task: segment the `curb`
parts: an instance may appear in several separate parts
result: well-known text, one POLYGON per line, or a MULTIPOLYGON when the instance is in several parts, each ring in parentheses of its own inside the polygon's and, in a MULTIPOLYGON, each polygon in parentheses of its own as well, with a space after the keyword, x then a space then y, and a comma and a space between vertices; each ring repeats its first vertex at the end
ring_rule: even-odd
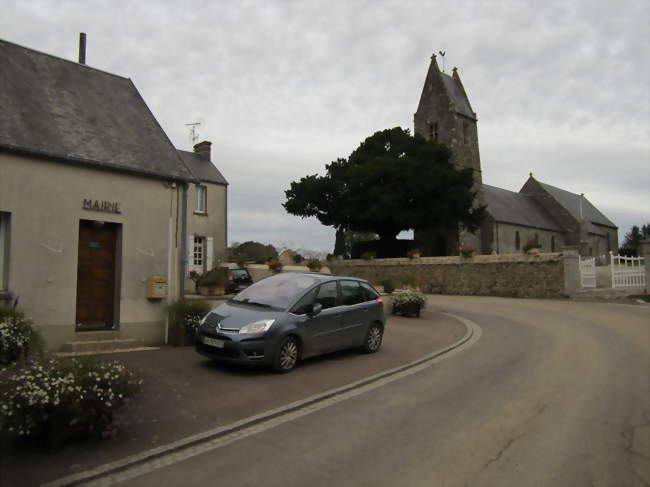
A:
POLYGON ((465 324, 467 332, 461 339, 448 346, 411 362, 322 393, 317 394, 230 424, 212 429, 174 442, 111 462, 86 471, 77 473, 42 484, 42 487, 62 487, 84 485, 110 485, 177 462, 282 424, 298 417, 306 415, 328 406, 418 372, 470 346, 480 339, 482 332, 477 324, 465 318, 449 313, 443 313, 465 324), (107 478, 107 476, 119 476, 123 478, 107 478))

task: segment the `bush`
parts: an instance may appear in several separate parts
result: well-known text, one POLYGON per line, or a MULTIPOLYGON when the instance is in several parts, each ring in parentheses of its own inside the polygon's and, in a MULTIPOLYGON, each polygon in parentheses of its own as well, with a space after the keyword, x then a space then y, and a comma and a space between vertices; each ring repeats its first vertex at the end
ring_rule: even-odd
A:
POLYGON ((466 245, 459 248, 459 255, 460 255, 466 258, 472 257, 475 254, 476 250, 473 246, 467 245, 466 245))
POLYGON ((394 294, 392 303, 393 309, 393 314, 402 314, 406 316, 410 314, 414 314, 419 317, 421 308, 424 308, 426 302, 424 297, 420 292, 407 291, 394 294))
POLYGON ((197 282, 198 286, 203 287, 224 287, 226 283, 227 279, 227 268, 218 267, 204 273, 198 278, 197 282))
POLYGON ((279 272, 283 269, 283 264, 277 259, 272 259, 267 262, 269 269, 275 272, 279 272))
POLYGON ((168 308, 170 327, 180 329, 188 336, 193 337, 201 319, 213 308, 205 301, 198 301, 181 299, 172 304, 168 308))
POLYGON ((541 244, 534 238, 529 238, 523 246, 522 249, 525 253, 533 249, 541 249, 541 244))
POLYGON ((407 256, 409 259, 413 259, 419 257, 420 257, 421 253, 420 249, 415 248, 417 249, 412 249, 407 252, 407 256))
POLYGON ((372 260, 375 258, 376 254, 376 252, 372 251, 367 251, 369 252, 364 252, 361 254, 361 258, 365 260, 372 260))
POLYGON ((297 265, 304 261, 304 257, 302 255, 298 254, 294 254, 292 257, 293 262, 297 265))
POLYGON ((322 268, 322 264, 320 260, 315 258, 311 258, 313 259, 309 259, 306 263, 306 265, 311 271, 316 272, 320 271, 322 268))
POLYGON ((66 428, 88 433, 93 432, 104 436, 111 433, 113 411, 123 405, 140 390, 142 381, 118 362, 104 362, 88 359, 80 361, 74 359, 68 363, 55 359, 45 361, 32 361, 22 365, 16 364, 0 372, 0 430, 12 431, 24 435, 30 435, 40 432, 56 416, 64 418, 66 428))
POLYGON ((389 294, 393 292, 395 288, 394 283, 390 280, 384 280, 380 282, 380 285, 384 287, 384 292, 389 293, 389 294))
POLYGON ((34 354, 41 355, 43 347, 40 336, 29 319, 25 317, 23 313, 13 308, 0 307, 0 364, 7 364, 18 361, 34 354))

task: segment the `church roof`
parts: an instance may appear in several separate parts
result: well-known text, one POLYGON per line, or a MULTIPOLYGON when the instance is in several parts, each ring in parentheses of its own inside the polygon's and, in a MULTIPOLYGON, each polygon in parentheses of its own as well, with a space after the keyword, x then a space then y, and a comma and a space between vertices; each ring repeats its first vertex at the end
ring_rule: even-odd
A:
POLYGON ((129 79, 17 45, 0 39, 0 137, 0 150, 7 150, 34 156, 92 166, 137 173, 165 179, 194 180, 193 176, 156 120, 133 83, 129 79))
POLYGON ((194 152, 178 150, 179 154, 190 168, 192 172, 200 181, 224 185, 229 185, 222 174, 214 164, 210 161, 205 160, 201 156, 194 152))
POLYGON ((475 120, 476 116, 471 107, 469 101, 459 80, 452 77, 444 73, 440 73, 443 84, 450 98, 454 104, 455 110, 456 112, 473 120, 475 120))
POLYGON ((520 225, 542 229, 560 232, 564 231, 531 196, 521 193, 517 193, 485 184, 482 185, 488 213, 498 222, 520 225))
POLYGON ((614 228, 618 227, 614 224, 583 196, 537 181, 540 186, 548 193, 577 220, 580 221, 581 217, 580 207, 582 206, 582 214, 589 227, 588 230, 592 233, 599 233, 591 224, 595 224, 614 228))

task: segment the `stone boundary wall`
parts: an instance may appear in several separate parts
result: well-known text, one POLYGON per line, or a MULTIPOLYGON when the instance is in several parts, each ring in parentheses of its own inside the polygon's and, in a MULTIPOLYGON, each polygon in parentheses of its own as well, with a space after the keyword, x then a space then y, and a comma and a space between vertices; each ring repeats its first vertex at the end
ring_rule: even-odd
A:
POLYGON ((528 298, 551 298, 566 297, 572 294, 574 285, 565 278, 565 274, 568 270, 565 260, 571 253, 542 253, 534 255, 519 254, 505 255, 480 255, 469 258, 455 257, 428 257, 413 259, 404 258, 364 260, 341 260, 328 262, 331 272, 338 275, 347 275, 363 278, 375 285, 380 285, 381 281, 389 280, 398 288, 409 282, 417 284, 423 292, 437 294, 476 295, 528 298))

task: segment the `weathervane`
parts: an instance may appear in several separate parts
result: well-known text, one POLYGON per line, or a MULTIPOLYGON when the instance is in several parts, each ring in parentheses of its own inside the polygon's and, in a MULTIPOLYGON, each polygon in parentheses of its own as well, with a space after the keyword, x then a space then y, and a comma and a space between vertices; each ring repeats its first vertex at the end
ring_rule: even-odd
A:
POLYGON ((190 128, 190 134, 189 134, 191 141, 192 139, 192 144, 196 144, 197 139, 198 140, 199 136, 197 128, 200 124, 200 122, 191 122, 193 123, 188 123, 184 125, 191 127, 190 128))
POLYGON ((446 53, 446 51, 444 51, 440 50, 439 53, 442 58, 442 71, 445 72, 445 59, 444 57, 446 53))

